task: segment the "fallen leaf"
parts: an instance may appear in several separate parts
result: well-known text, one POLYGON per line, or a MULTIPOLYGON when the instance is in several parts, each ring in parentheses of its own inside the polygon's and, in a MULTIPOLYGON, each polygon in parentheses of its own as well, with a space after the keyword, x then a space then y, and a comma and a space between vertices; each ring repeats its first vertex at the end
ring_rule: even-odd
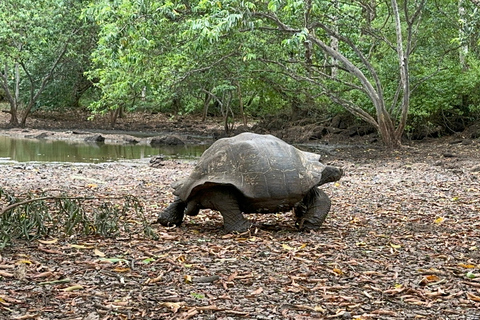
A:
POLYGON ((184 278, 184 282, 187 283, 192 283, 192 277, 189 275, 185 275, 184 278))
POLYGON ((344 273, 341 269, 337 268, 334 268, 333 271, 335 273, 338 275, 343 275, 344 273))
POLYGON ((432 282, 435 282, 440 280, 440 278, 436 275, 428 275, 424 277, 423 277, 419 284, 424 286, 432 282))
POLYGON ((203 294, 194 292, 191 292, 191 296, 197 299, 204 299, 205 297, 203 294))
POLYGON ((123 273, 128 272, 131 270, 130 268, 126 267, 116 267, 112 270, 115 272, 123 273))
POLYGON ((430 281, 438 281, 440 278, 436 275, 427 275, 425 278, 430 281))
POLYGON ((141 261, 143 262, 141 263, 148 264, 155 261, 155 258, 147 258, 141 261))
POLYGON ((36 240, 39 242, 43 244, 54 244, 58 242, 58 239, 53 239, 51 240, 36 240))
POLYGON ((444 217, 440 217, 434 220, 435 225, 436 224, 440 224, 444 222, 445 220, 445 218, 444 217))
POLYGON ((475 265, 471 264, 469 264, 459 263, 458 265, 463 268, 470 269, 476 268, 475 267, 475 265))
POLYGON ((75 244, 70 244, 68 245, 72 248, 81 249, 91 249, 95 247, 91 246, 79 245, 75 244))
POLYGON ((476 302, 480 302, 480 296, 475 295, 471 293, 467 292, 466 294, 468 299, 469 299, 476 302))
POLYGON ((299 250, 304 249, 307 245, 308 244, 304 243, 298 247, 297 250, 299 250))
POLYGON ((50 271, 45 271, 47 272, 44 272, 37 274, 31 277, 34 279, 48 277, 54 274, 50 271))
POLYGON ((36 314, 27 314, 29 313, 26 314, 22 316, 12 316, 11 319, 14 320, 22 320, 31 319, 35 319, 40 315, 36 314))
POLYGON ((227 282, 231 282, 232 281, 237 277, 238 273, 236 270, 235 272, 230 275, 227 279, 227 282))
POLYGON ((290 250, 288 251, 295 249, 286 244, 282 244, 283 249, 288 250, 290 250))
POLYGON ((128 261, 124 259, 118 258, 100 258, 99 261, 103 262, 114 263, 121 262, 128 263, 128 261))
POLYGON ((192 278, 192 282, 197 283, 210 283, 216 281, 217 281, 221 278, 217 275, 212 275, 214 276, 196 277, 192 278))
POLYGON ((390 246, 395 249, 397 249, 401 248, 401 245, 397 245, 392 243, 390 243, 390 246))
POLYGON ((0 277, 5 277, 7 278, 14 277, 14 274, 1 270, 0 271, 0 277))
POLYGON ((66 283, 70 282, 70 279, 68 278, 64 278, 66 279, 55 280, 43 282, 37 283, 40 285, 50 285, 55 284, 66 283))
POLYGON ((315 306, 313 307, 306 305, 293 305, 294 308, 298 310, 305 310, 319 312, 323 313, 327 311, 327 310, 319 306, 315 306))
POLYGON ((62 291, 67 292, 76 291, 74 290, 79 290, 83 289, 83 286, 79 285, 75 285, 73 286, 72 286, 62 289, 62 291))
POLYGON ((155 283, 161 281, 163 278, 163 274, 160 275, 154 278, 151 278, 147 279, 145 283, 147 284, 151 283, 155 283))
POLYGON ((261 294, 263 292, 263 288, 261 287, 259 287, 259 288, 251 292, 247 297, 251 297, 261 294))
POLYGON ((163 302, 159 304, 161 305, 159 306, 164 307, 171 309, 174 312, 172 313, 177 313, 180 308, 186 303, 182 302, 177 303, 169 302, 163 302))
POLYGON ((97 249, 94 249, 94 254, 101 257, 105 257, 105 253, 104 253, 97 249))

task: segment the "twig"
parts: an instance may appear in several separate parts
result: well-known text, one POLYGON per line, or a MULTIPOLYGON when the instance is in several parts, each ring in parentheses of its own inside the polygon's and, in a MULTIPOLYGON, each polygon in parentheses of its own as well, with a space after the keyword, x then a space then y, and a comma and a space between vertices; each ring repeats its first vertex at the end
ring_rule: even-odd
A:
POLYGON ((37 201, 48 200, 53 200, 51 199, 58 200, 91 200, 112 199, 121 199, 124 197, 112 197, 108 198, 98 197, 72 197, 52 196, 48 196, 46 197, 34 198, 14 203, 3 208, 0 212, 0 216, 12 209, 22 205, 37 201))
POLYGON ((53 196, 50 196, 46 197, 34 198, 18 202, 7 206, 0 211, 0 215, 2 215, 7 211, 22 205, 37 201, 47 200, 56 199, 58 200, 63 199, 88 199, 84 197, 63 197, 53 196))

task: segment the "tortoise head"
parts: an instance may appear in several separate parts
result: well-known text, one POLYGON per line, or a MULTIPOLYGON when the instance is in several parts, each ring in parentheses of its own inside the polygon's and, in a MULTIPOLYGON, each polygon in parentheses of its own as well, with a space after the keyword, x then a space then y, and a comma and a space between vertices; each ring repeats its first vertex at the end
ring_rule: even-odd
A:
POLYGON ((326 183, 338 181, 343 175, 344 174, 343 169, 331 166, 325 166, 325 167, 322 171, 321 179, 319 183, 316 185, 318 186, 322 185, 326 183))

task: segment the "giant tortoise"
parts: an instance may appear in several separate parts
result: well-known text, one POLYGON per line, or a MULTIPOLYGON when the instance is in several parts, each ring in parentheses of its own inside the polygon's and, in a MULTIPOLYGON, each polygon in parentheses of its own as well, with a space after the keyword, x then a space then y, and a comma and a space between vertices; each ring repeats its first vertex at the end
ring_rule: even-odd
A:
POLYGON ((329 198, 318 186, 339 180, 343 173, 342 169, 322 164, 318 154, 302 151, 271 135, 262 135, 251 133, 243 133, 233 137, 217 140, 204 152, 191 174, 185 179, 173 184, 175 199, 158 217, 158 222, 165 226, 181 225, 185 215, 196 216, 200 209, 211 209, 219 211, 223 215, 224 227, 227 232, 242 232, 250 228, 251 224, 241 213, 268 213, 285 212, 294 209, 298 229, 318 229, 324 221, 330 209, 331 203, 329 198))

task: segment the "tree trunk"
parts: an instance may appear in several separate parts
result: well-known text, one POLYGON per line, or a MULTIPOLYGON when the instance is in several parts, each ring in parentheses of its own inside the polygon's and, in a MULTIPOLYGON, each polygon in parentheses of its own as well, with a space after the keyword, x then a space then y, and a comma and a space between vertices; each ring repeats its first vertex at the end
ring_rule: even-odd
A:
POLYGON ((8 85, 9 81, 8 76, 8 66, 6 62, 4 65, 4 72, 0 74, 1 81, 1 85, 4 90, 6 96, 10 106, 10 110, 2 112, 10 113, 9 125, 15 127, 19 127, 18 115, 19 95, 19 87, 20 77, 18 63, 15 66, 15 78, 14 91, 13 95, 8 85))
MULTIPOLYGON (((332 56, 330 56, 331 70, 331 77, 333 78, 337 78, 338 76, 338 62, 336 58, 332 56)), ((339 47, 339 42, 337 37, 331 36, 330 38, 331 42, 330 44, 333 50, 338 51, 339 47)), ((336 15, 332 17, 333 21, 333 29, 337 34, 338 32, 338 20, 337 13, 334 14, 336 15)), ((339 10, 339 7, 338 0, 334 0, 333 3, 335 10, 339 10)))
MULTIPOLYGON (((400 106, 401 110, 401 116, 397 128, 393 128, 398 141, 400 140, 405 128, 409 108, 410 94, 409 72, 408 67, 408 51, 406 53, 403 46, 402 26, 401 25, 400 18, 397 1, 395 0, 391 0, 393 12, 393 16, 395 23, 396 34, 397 42, 397 52, 399 63, 400 85, 402 89, 403 93, 402 101, 400 106)), ((408 27, 409 39, 411 34, 411 26, 410 21, 407 21, 408 27)), ((409 45, 407 45, 407 51, 409 49, 409 45)))
POLYGON ((387 148, 396 149, 401 147, 401 134, 399 137, 397 134, 393 123, 387 111, 381 113, 377 116, 378 130, 381 138, 384 144, 387 148))
POLYGON ((181 104, 181 100, 179 96, 175 94, 175 96, 173 98, 172 103, 173 109, 175 114, 178 114, 182 108, 181 104))
POLYGON ((120 107, 114 110, 110 111, 110 127, 113 129, 115 127, 117 119, 118 119, 120 113, 122 108, 120 107))
POLYGON ((207 118, 208 114, 208 111, 209 105, 212 99, 212 96, 207 92, 205 93, 204 104, 203 109, 202 122, 205 122, 207 118))
POLYGON ((26 126, 26 121, 31 112, 31 110, 33 107, 33 101, 30 101, 30 102, 26 108, 25 109, 22 115, 20 123, 20 127, 23 128, 26 126))
POLYGON ((16 110, 18 110, 15 108, 10 108, 12 109, 8 111, 4 111, 10 114, 9 126, 16 127, 17 127, 20 125, 17 112, 16 110))
POLYGON ((460 23, 459 30, 459 39, 461 46, 460 44, 459 53, 459 58, 460 64, 464 70, 467 68, 466 60, 465 60, 468 53, 469 49, 468 45, 465 40, 465 30, 464 30, 466 23, 467 15, 465 14, 464 1, 465 0, 458 0, 458 5, 459 25, 460 23))
MULTIPOLYGON (((426 0, 419 0, 413 15, 408 14, 408 2, 404 1, 404 8, 408 29, 408 37, 406 41, 406 49, 403 48, 403 40, 397 1, 390 0, 394 11, 393 17, 396 29, 396 47, 399 63, 400 86, 402 94, 402 101, 400 105, 401 114, 397 128, 395 127, 395 117, 387 111, 383 88, 380 78, 371 62, 361 49, 357 47, 353 40, 339 33, 336 28, 325 24, 318 20, 314 22, 312 26, 307 27, 308 31, 305 35, 308 41, 319 48, 342 68, 338 68, 337 71, 347 72, 359 81, 359 84, 352 82, 344 82, 353 89, 363 91, 368 97, 375 107, 376 119, 363 109, 347 99, 343 99, 320 82, 308 75, 304 77, 293 74, 293 78, 306 80, 321 86, 333 101, 341 104, 346 110, 372 124, 376 127, 386 147, 395 148, 401 146, 401 138, 405 128, 409 107, 410 91, 408 69, 408 57, 411 51, 412 37, 414 33, 414 24, 419 21, 426 0), (355 53, 356 58, 352 59, 338 50, 339 42, 349 47, 355 53), (321 28, 330 38, 330 44, 326 44, 323 40, 315 35, 315 28, 321 28)), ((278 26, 278 31, 297 35, 301 30, 292 27, 285 23, 274 13, 256 12, 252 15, 269 20, 278 26)), ((310 0, 304 0, 307 15, 310 5, 310 0)), ((330 79, 334 79, 335 71, 330 75, 330 79)), ((333 5, 338 1, 334 0, 333 5)))
POLYGON ((232 93, 228 91, 228 98, 226 97, 227 93, 224 92, 222 99, 223 103, 221 105, 221 109, 224 120, 224 129, 226 134, 228 134, 233 130, 234 126, 234 114, 232 109, 231 108, 232 93), (232 118, 232 122, 230 125, 228 121, 230 114, 232 118))
POLYGON ((236 84, 237 88, 237 93, 239 101, 239 107, 240 115, 242 119, 244 127, 245 126, 247 126, 247 119, 244 112, 244 106, 243 101, 241 88, 240 83, 238 83, 236 84))

